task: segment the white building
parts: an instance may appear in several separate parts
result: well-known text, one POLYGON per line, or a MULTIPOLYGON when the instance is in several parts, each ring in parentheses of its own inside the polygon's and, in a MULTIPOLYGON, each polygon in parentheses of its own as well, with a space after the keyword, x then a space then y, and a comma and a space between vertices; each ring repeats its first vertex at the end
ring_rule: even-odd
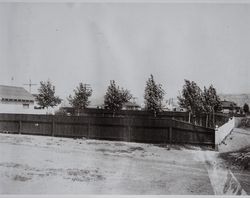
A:
POLYGON ((32 113, 34 110, 34 97, 26 90, 22 87, 0 85, 0 113, 32 113))
POLYGON ((35 99, 36 94, 33 94, 33 95, 26 90, 22 87, 12 86, 0 85, 0 113, 6 113, 27 114, 54 114, 58 110, 60 106, 55 106, 57 107, 51 108, 51 107, 47 109, 40 108, 35 99))

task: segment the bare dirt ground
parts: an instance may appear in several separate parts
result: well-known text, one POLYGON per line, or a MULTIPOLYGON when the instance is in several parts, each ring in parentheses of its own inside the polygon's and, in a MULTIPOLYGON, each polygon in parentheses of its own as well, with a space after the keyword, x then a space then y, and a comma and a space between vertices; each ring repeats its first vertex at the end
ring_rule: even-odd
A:
POLYGON ((245 194, 240 185, 236 182, 236 186, 228 177, 228 170, 223 166, 217 166, 217 159, 218 153, 211 151, 203 151, 197 147, 192 147, 172 146, 171 149, 148 144, 118 142, 78 139, 38 136, 19 135, 9 134, 0 134, 0 194, 111 194, 138 194, 197 195, 228 194, 245 194))
POLYGON ((225 140, 223 144, 221 144, 219 149, 221 154, 218 156, 224 160, 224 164, 232 171, 234 175, 240 183, 242 187, 248 193, 246 194, 250 194, 250 129, 248 128, 235 128, 232 132, 225 140))

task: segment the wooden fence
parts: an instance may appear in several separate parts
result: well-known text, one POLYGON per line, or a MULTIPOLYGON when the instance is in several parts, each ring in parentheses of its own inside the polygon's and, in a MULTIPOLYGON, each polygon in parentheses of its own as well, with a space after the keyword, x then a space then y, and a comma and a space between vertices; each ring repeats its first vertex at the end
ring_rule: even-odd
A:
POLYGON ((137 117, 108 117, 86 116, 65 116, 18 114, 0 114, 0 132, 4 132, 24 134, 41 135, 68 137, 75 137, 79 138, 83 137, 91 139, 96 139, 111 140, 132 142, 151 143, 157 144, 172 143, 207 145, 214 147, 215 143, 215 133, 214 129, 198 126, 178 120, 167 118, 137 117))
MULTIPOLYGON (((82 116, 86 116, 107 117, 130 117, 128 118, 135 117, 146 117, 167 118, 174 118, 174 119, 188 122, 189 120, 189 114, 188 112, 178 111, 167 111, 159 112, 155 113, 154 111, 136 110, 119 110, 114 112, 114 111, 106 109, 86 108, 87 109, 80 110, 79 115, 82 116)), ((212 114, 208 114, 208 115, 203 113, 198 116, 194 117, 192 114, 190 118, 191 123, 196 123, 196 125, 215 128, 216 125, 221 126, 228 121, 231 116, 228 114, 218 113, 212 114)), ((61 109, 62 110, 56 113, 59 115, 67 115, 68 112, 71 115, 75 115, 79 114, 75 112, 74 108, 70 107, 65 107, 61 109)))

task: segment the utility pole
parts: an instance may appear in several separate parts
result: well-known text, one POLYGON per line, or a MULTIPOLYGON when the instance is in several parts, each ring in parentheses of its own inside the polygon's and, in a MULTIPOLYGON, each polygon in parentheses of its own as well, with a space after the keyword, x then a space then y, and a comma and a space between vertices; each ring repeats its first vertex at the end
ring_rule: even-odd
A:
POLYGON ((32 86, 36 86, 37 84, 32 83, 31 79, 29 79, 29 83, 24 84, 22 85, 29 86, 29 91, 31 94, 31 88, 32 86))

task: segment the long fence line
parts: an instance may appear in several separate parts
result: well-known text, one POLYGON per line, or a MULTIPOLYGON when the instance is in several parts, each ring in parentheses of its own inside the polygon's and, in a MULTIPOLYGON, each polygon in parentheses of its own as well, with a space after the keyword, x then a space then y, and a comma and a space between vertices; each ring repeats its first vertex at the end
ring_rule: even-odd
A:
POLYGON ((196 123, 196 125, 215 128, 216 125, 221 126, 228 121, 231 116, 232 118, 232 115, 227 115, 222 113, 208 114, 201 114, 195 117, 191 115, 189 119, 189 114, 188 112, 180 111, 167 111, 159 112, 155 113, 154 111, 136 110, 121 110, 115 111, 104 109, 88 108, 84 109, 79 112, 75 112, 74 108, 70 107, 64 107, 64 113, 62 112, 60 113, 66 115, 66 111, 72 115, 90 116, 105 117, 147 117, 168 118, 173 118, 179 120, 188 122, 189 121, 192 123, 196 123))
POLYGON ((83 137, 91 139, 96 139, 111 140, 132 142, 151 143, 155 144, 176 143, 206 145, 214 147, 215 143, 215 131, 214 129, 198 126, 182 121, 169 118, 138 117, 110 117, 84 116, 40 115, 20 114, 0 114, 0 132, 16 133, 23 134, 41 135, 65 137, 74 137, 79 138, 83 137))

